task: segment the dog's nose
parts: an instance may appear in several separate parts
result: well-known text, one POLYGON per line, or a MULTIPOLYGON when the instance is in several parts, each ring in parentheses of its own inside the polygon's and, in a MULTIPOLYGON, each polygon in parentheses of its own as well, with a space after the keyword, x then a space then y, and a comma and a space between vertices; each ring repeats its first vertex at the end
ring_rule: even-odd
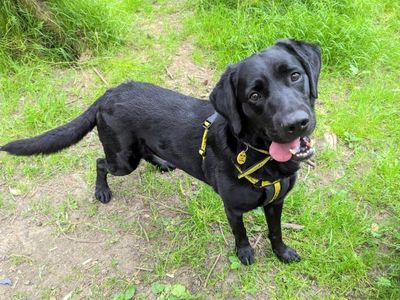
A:
POLYGON ((303 111, 298 111, 288 115, 284 123, 283 124, 283 128, 286 134, 288 134, 292 136, 300 136, 306 129, 309 123, 309 117, 307 113, 303 111))

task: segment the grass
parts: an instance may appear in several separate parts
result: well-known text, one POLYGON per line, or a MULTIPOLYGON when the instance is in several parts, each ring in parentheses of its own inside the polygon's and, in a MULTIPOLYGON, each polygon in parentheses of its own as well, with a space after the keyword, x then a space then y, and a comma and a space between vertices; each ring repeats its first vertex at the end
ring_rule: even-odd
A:
POLYGON ((59 0, 47 2, 35 0, 20 0, 16 1, 6 0, 0 4, 0 33, 2 37, 0 48, 1 66, 8 68, 22 60, 28 62, 37 57, 43 60, 66 62, 74 61, 80 57, 82 53, 91 54, 98 54, 108 48, 123 44, 130 30, 129 24, 134 12, 144 8, 148 7, 144 1, 131 0, 115 1, 90 0, 78 1, 71 1, 59 0))
POLYGON ((323 48, 324 67, 328 67, 331 72, 341 71, 341 74, 355 70, 364 71, 376 66, 386 66, 396 67, 396 62, 399 58, 397 43, 392 43, 398 22, 399 4, 388 1, 369 0, 369 1, 332 0, 309 1, 213 1, 204 0, 195 2, 198 8, 196 18, 189 18, 189 30, 197 33, 199 46, 216 52, 216 63, 222 68, 233 61, 237 61, 249 55, 274 43, 277 39, 286 38, 292 38, 316 42, 323 48))
MULTIPOLYGON (((207 186, 177 171, 162 175, 149 165, 145 165, 129 177, 110 179, 116 199, 107 207, 89 201, 87 189, 76 187, 76 180, 91 189, 95 179, 95 159, 102 155, 94 132, 77 146, 49 157, 20 158, 0 155, 0 214, 4 220, 39 220, 56 237, 68 236, 95 240, 104 239, 104 245, 92 244, 95 250, 84 252, 76 241, 70 240, 67 249, 76 246, 76 252, 83 251, 72 271, 64 276, 70 290, 66 291, 61 285, 37 287, 42 298, 62 297, 72 290, 74 296, 102 299, 114 297, 121 300, 133 293, 137 299, 203 299, 207 297, 230 299, 247 297, 281 299, 361 298, 399 299, 400 273, 398 220, 400 216, 400 163, 397 149, 400 136, 398 109, 399 51, 400 42, 394 39, 400 25, 399 4, 389 1, 254 1, 181 1, 176 6, 162 0, 155 4, 145 1, 98 2, 101 7, 112 5, 125 12, 117 19, 112 9, 105 18, 104 46, 82 39, 82 46, 94 48, 92 56, 81 58, 72 66, 60 65, 38 52, 25 52, 21 62, 13 58, 7 72, 3 70, 0 80, 0 144, 18 137, 31 136, 70 120, 102 94, 107 87, 93 69, 100 71, 111 86, 130 78, 164 85, 170 79, 165 71, 182 42, 193 41, 195 45, 192 59, 204 66, 217 65, 214 82, 225 66, 271 44, 278 38, 291 37, 318 42, 323 50, 324 67, 320 83, 320 98, 317 103, 318 125, 314 137, 318 139, 317 170, 301 170, 298 184, 285 203, 283 222, 304 225, 302 230, 284 229, 285 241, 298 250, 303 259, 300 263, 284 265, 275 258, 267 241, 265 219, 260 209, 244 216, 251 242, 258 240, 256 264, 248 267, 238 265, 233 252, 233 239, 219 197, 207 186), (98 250, 98 263, 84 270, 81 262, 98 250), (107 34, 120 21, 126 33, 110 40, 107 34), (129 269, 131 256, 140 258, 137 263, 150 268, 152 272, 129 269), (337 136, 336 150, 332 149, 323 141, 326 133, 337 136), (204 289, 205 280, 218 257, 218 262, 204 289), (176 30, 175 22, 181 22, 181 30, 176 30), (56 187, 45 185, 61 181, 56 187), (72 182, 62 182, 64 176, 72 182), (123 244, 128 236, 131 242, 123 244)), ((11 267, 39 268, 40 259, 32 252, 32 261, 25 260, 22 252, 10 259, 11 267)), ((101 15, 100 9, 90 14, 94 19, 84 32, 88 36, 101 15)), ((74 11, 69 2, 55 1, 56 10, 74 11)), ((21 284, 14 292, 14 299, 25 299, 28 294, 21 284)), ((6 36, 4 41, 19 41, 13 36, 6 36)), ((10 57, 0 57, 0 63, 9 62, 10 57)), ((72 13, 73 19, 86 19, 72 13)))

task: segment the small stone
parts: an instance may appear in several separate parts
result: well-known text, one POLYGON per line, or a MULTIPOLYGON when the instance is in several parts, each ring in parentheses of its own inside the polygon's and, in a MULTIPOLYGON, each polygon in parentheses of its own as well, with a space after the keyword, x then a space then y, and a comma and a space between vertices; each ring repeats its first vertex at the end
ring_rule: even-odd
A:
POLYGON ((24 285, 31 285, 32 283, 32 282, 28 280, 24 282, 24 285))

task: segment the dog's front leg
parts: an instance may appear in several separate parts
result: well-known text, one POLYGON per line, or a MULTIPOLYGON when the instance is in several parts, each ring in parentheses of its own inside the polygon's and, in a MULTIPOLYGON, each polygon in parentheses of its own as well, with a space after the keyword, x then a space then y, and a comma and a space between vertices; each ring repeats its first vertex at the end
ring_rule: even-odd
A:
POLYGON ((283 200, 279 201, 276 204, 274 203, 264 206, 264 211, 267 221, 269 232, 268 236, 271 242, 272 247, 273 251, 282 262, 288 263, 294 261, 298 261, 301 259, 295 250, 289 247, 284 243, 282 239, 281 222, 281 216, 283 205, 283 200))
POLYGON ((246 232, 243 221, 243 213, 235 211, 229 208, 225 208, 226 214, 233 233, 235 238, 236 253, 240 261, 245 265, 249 265, 254 263, 254 249, 250 245, 246 232))

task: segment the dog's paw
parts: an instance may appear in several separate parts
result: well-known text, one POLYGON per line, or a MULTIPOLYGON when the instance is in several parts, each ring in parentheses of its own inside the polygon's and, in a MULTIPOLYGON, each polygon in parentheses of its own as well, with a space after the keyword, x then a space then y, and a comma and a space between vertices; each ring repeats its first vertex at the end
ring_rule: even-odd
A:
POLYGON ((167 162, 163 162, 165 163, 159 163, 157 166, 158 169, 162 172, 171 172, 171 171, 175 170, 176 167, 173 165, 167 162))
POLYGON ((244 247, 238 248, 236 252, 237 252, 237 255, 242 264, 246 265, 250 265, 254 263, 255 261, 255 257, 254 259, 255 253, 254 249, 250 246, 246 246, 244 247))
POLYGON ((104 204, 109 202, 110 201, 112 197, 112 193, 110 189, 108 188, 103 188, 101 189, 96 189, 95 192, 95 198, 104 204))
POLYGON ((288 263, 296 261, 297 262, 301 260, 301 257, 297 254, 296 250, 293 249, 289 247, 285 246, 278 250, 279 249, 275 249, 273 250, 274 252, 281 261, 285 263, 288 263))

